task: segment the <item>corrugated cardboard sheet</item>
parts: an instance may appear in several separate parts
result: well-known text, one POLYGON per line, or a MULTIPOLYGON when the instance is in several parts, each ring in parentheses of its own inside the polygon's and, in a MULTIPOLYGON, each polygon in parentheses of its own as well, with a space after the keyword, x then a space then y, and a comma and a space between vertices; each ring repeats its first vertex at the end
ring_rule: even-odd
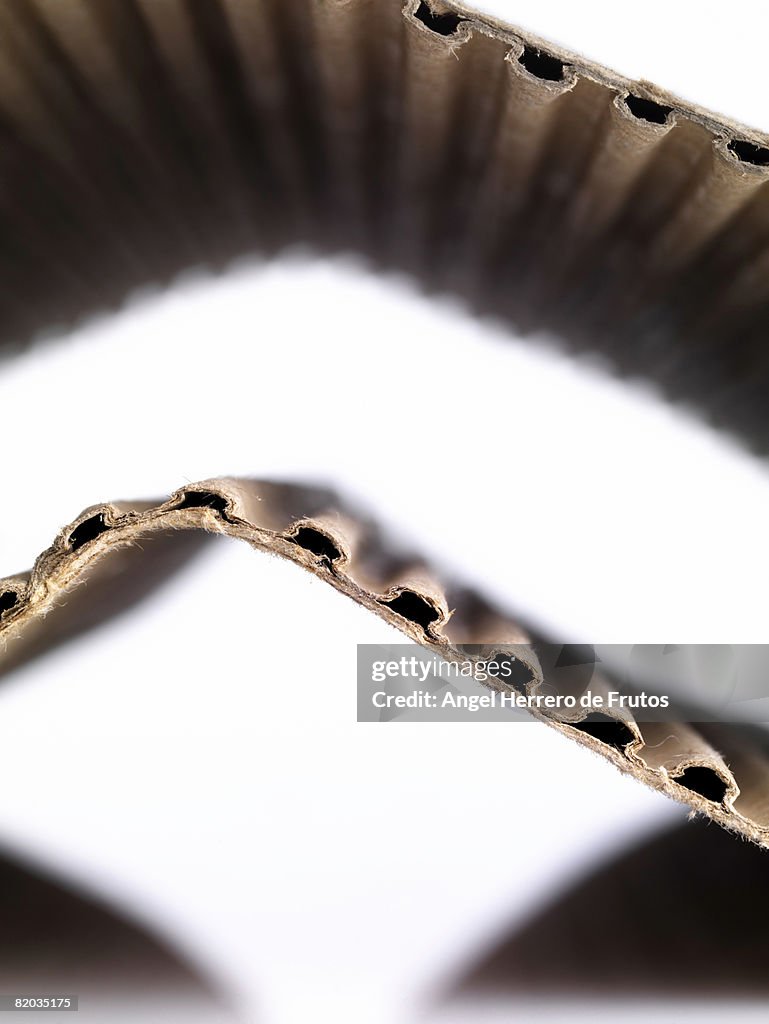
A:
MULTIPOLYGON (((8 0, 0 6, 0 155, 4 187, 0 197, 0 342, 7 353, 38 335, 114 306, 139 285, 169 281, 189 266, 224 267, 243 252, 271 253, 300 239, 323 251, 356 249, 377 266, 406 268, 429 288, 453 292, 477 309, 502 315, 518 328, 555 331, 571 346, 604 353, 622 373, 644 375, 763 452, 769 440, 766 333, 769 322, 769 138, 684 103, 646 83, 635 83, 453 3, 388 0, 8 0)), ((325 491, 243 480, 219 479, 186 487, 164 502, 107 504, 90 508, 64 529, 30 572, 0 580, 1 674, 104 615, 112 581, 133 579, 126 560, 135 541, 153 534, 157 565, 174 565, 186 550, 167 556, 169 538, 191 528, 227 533, 296 561, 432 650, 456 660, 473 644, 514 651, 523 669, 516 686, 531 693, 544 683, 525 628, 467 588, 454 586, 414 556, 390 550, 374 527, 325 491)), ((636 722, 629 712, 611 712, 600 721, 538 717, 605 755, 614 765, 762 844, 769 845, 769 759, 764 744, 733 729, 636 722)))

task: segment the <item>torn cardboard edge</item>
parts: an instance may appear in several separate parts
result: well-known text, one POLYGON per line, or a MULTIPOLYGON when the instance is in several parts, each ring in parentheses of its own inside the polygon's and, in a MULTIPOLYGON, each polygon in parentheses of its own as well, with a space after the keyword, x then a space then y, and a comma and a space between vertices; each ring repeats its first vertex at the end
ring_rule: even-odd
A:
MULTIPOLYGON (((109 567, 110 557, 150 536, 182 530, 201 530, 241 538, 253 547, 291 560, 386 621, 417 643, 449 661, 513 658, 518 669, 509 679, 488 679, 489 688, 534 696, 547 682, 527 631, 476 592, 446 581, 425 561, 388 543, 371 521, 358 515, 328 490, 223 477, 185 486, 163 502, 120 502, 91 506, 61 531, 30 572, 0 580, 0 642, 4 654, 17 665, 45 647, 46 629, 55 629, 57 609, 64 606, 71 621, 78 607, 87 615, 91 597, 87 583, 109 567)), ((529 709, 532 716, 603 755, 620 769, 761 845, 769 846, 769 818, 761 812, 761 797, 769 777, 769 755, 756 751, 742 778, 695 725, 682 722, 638 722, 627 708, 607 708, 606 714, 578 709, 565 713, 529 709), (754 809, 754 819, 742 812, 747 805, 754 809)), ((608 681, 592 678, 591 692, 608 692, 608 681)))
POLYGON ((355 250, 379 266, 409 270, 431 290, 446 291, 524 331, 548 332, 572 346, 603 355, 622 374, 650 378, 670 399, 695 405, 702 415, 763 451, 769 448, 764 345, 769 326, 769 137, 692 105, 645 82, 636 82, 492 18, 444 0, 225 0, 200 5, 149 0, 111 6, 88 0, 32 0, 0 7, 0 112, 8 129, 4 144, 7 205, 0 204, 0 233, 6 241, 0 309, 1 343, 6 349, 114 306, 145 285, 167 283, 188 268, 221 269, 248 252, 269 254, 300 241, 323 251, 355 250))

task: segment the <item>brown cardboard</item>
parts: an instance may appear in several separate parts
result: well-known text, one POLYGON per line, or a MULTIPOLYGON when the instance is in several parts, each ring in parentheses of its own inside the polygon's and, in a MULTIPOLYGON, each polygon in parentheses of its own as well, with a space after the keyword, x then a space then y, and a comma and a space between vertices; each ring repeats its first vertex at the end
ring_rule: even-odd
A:
MULTIPOLYGON (((0 117, 4 187, 0 197, 0 345, 4 353, 93 312, 113 308, 144 283, 166 283, 189 266, 222 267, 242 253, 270 253, 299 239, 321 250, 355 249, 377 266, 396 266, 524 329, 555 331, 571 346, 605 353, 620 372, 641 373, 764 452, 769 443, 765 342, 769 313, 769 137, 694 107, 649 84, 630 80, 522 32, 442 0, 224 0, 192 4, 177 0, 11 0, 0 6, 0 117)), ((473 593, 446 582, 421 560, 390 552, 375 529, 324 491, 224 479, 185 488, 166 502, 95 506, 66 527, 29 573, 0 581, 0 632, 10 666, 50 645, 61 597, 69 594, 67 634, 87 621, 93 588, 75 587, 140 536, 192 528, 227 533, 297 562, 434 651, 455 659, 465 644, 511 644, 528 660, 522 627, 473 593)), ((713 740, 697 727, 681 723, 659 738, 654 726, 617 712, 614 740, 578 717, 547 723, 601 752, 618 767, 764 845, 769 845, 768 758, 762 746, 728 729, 713 740)), ((539 665, 530 659, 532 688, 542 683, 539 665)))
MULTIPOLYGON (((415 642, 449 660, 490 659, 499 653, 515 655, 525 672, 517 684, 526 694, 536 694, 545 680, 529 635, 518 623, 471 590, 446 579, 413 554, 391 546, 376 527, 326 490, 225 477, 186 486, 163 502, 124 502, 91 506, 61 531, 50 548, 41 554, 31 572, 0 580, 0 641, 5 661, 13 668, 51 646, 51 638, 79 632, 79 622, 89 623, 100 580, 110 573, 110 562, 155 535, 166 541, 175 531, 201 530, 238 537, 256 548, 291 560, 392 624, 415 642)), ((681 722, 638 722, 627 709, 609 710, 597 716, 580 707, 566 714, 532 709, 534 717, 601 753, 622 770, 768 847, 769 827, 765 789, 769 776, 769 756, 744 739, 737 745, 745 766, 744 775, 735 772, 698 727, 681 722)), ((609 690, 608 681, 594 678, 589 685, 593 693, 609 690)), ((512 687, 500 679, 489 679, 489 687, 510 692, 512 687)), ((735 746, 737 733, 726 729, 725 736, 735 746)))

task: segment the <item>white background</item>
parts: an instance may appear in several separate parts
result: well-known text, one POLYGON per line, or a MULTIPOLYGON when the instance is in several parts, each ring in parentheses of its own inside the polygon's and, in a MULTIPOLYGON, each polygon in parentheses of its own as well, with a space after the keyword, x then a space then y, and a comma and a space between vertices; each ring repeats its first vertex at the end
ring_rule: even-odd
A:
MULTIPOLYGON (((18 674, 0 697, 0 820, 3 836, 116 899, 190 952, 237 994, 249 1021, 403 1021, 416 1013, 424 994, 487 941, 603 856, 684 813, 561 738, 535 726, 355 725, 355 644, 396 639, 393 631, 296 569, 222 541, 150 602, 92 638, 18 674)), ((403 281, 374 279, 350 261, 320 264, 300 254, 267 267, 243 264, 222 280, 187 280, 165 295, 138 297, 122 314, 86 325, 63 345, 45 345, 2 370, 0 401, 6 432, 0 517, 0 573, 22 570, 80 508, 103 499, 162 496, 188 481, 225 473, 330 481, 443 564, 570 639, 609 643, 766 642, 764 581, 769 578, 765 526, 769 512, 769 482, 764 467, 681 412, 663 408, 649 389, 631 391, 543 346, 533 347, 445 302, 429 304, 403 281)), ((763 15, 758 4, 646 3, 641 5, 487 0, 483 7, 629 74, 646 77, 746 121, 769 126, 762 76, 763 15)))

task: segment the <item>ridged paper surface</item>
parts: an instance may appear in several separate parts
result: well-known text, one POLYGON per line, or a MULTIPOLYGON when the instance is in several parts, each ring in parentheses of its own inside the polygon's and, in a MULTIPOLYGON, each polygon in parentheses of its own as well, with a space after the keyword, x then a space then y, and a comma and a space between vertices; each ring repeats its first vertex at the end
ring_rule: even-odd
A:
MULTIPOLYGON (((536 643, 519 623, 466 586, 449 581, 417 555, 391 545, 371 521, 350 509, 330 491, 225 477, 187 486, 163 502, 123 502, 92 506, 62 530, 51 547, 40 556, 31 572, 0 580, 0 603, 5 609, 0 622, 0 637, 7 671, 56 643, 89 627, 92 617, 103 617, 104 576, 115 575, 110 563, 140 541, 142 547, 154 536, 162 540, 151 561, 167 572, 180 560, 177 553, 169 565, 161 543, 180 530, 206 530, 240 538, 256 548, 292 560, 399 629, 411 639, 450 661, 486 660, 512 656, 518 664, 510 682, 490 678, 488 685, 500 691, 535 695, 543 688, 556 692, 538 657, 536 643)), ((565 713, 531 709, 535 717, 600 752, 618 767, 762 844, 769 845, 769 819, 766 802, 769 759, 762 745, 751 744, 737 731, 721 725, 721 741, 732 745, 733 755, 725 759, 700 727, 681 721, 639 722, 624 708, 598 713, 579 708, 565 713)), ((608 681, 594 676, 588 684, 593 694, 608 690, 608 681)))

